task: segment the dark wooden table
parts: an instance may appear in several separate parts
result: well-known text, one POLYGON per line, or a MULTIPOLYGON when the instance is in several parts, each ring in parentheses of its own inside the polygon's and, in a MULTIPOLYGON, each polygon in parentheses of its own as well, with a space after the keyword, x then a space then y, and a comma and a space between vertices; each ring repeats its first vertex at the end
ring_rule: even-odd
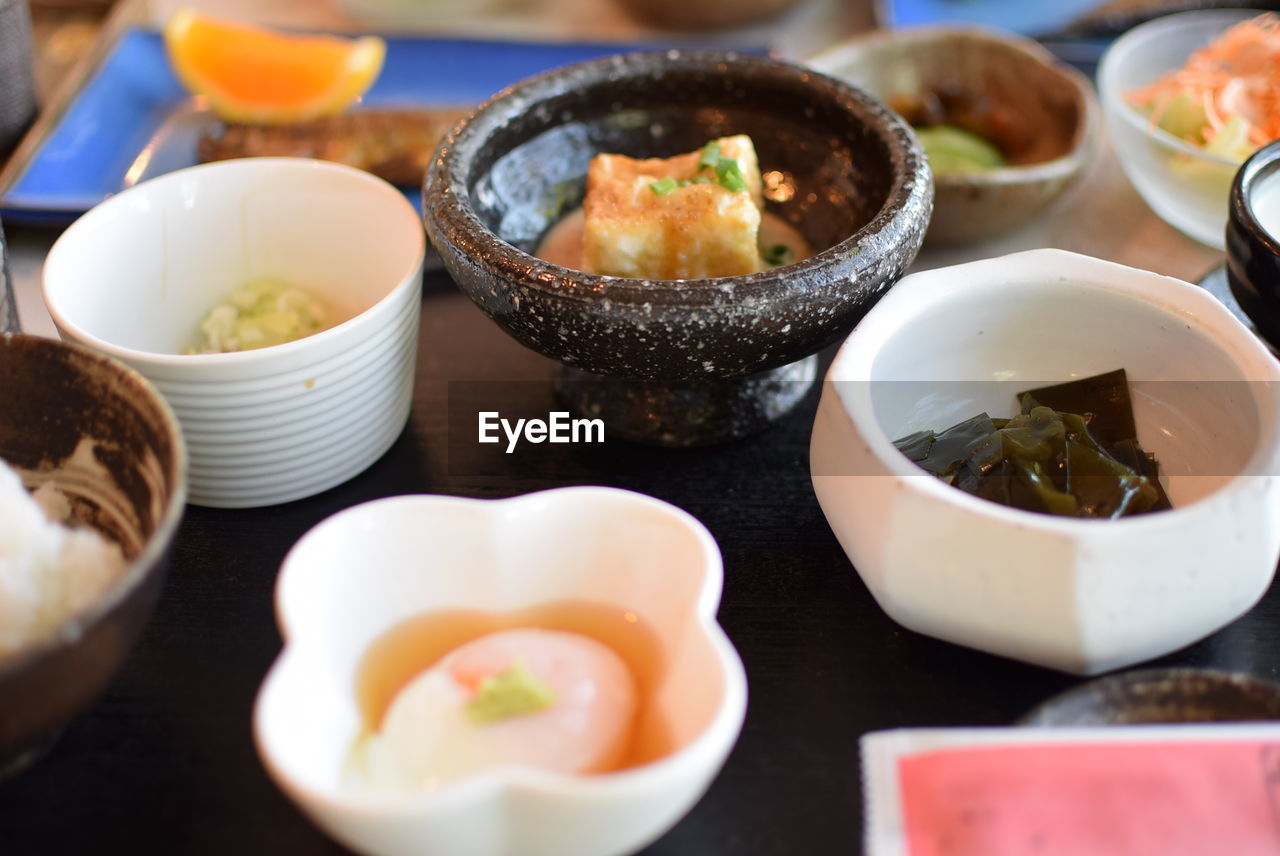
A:
MULTIPOLYGON (((546 415, 552 363, 512 342, 439 273, 428 275, 412 421, 387 455, 364 474, 320 496, 278 507, 244 511, 189 508, 178 536, 167 586, 149 629, 104 699, 72 726, 39 765, 0 787, 0 854, 211 854, 315 854, 344 852, 313 828, 269 782, 254 752, 249 717, 257 686, 280 648, 271 604, 276 570, 287 549, 309 528, 343 507, 384 496, 416 491, 496 498, 569 483, 607 484, 648 493, 687 509, 707 525, 723 550, 726 577, 720 620, 747 665, 750 699, 744 731, 726 767, 691 815, 645 853, 651 856, 734 854, 857 854, 861 848, 860 734, 904 726, 1005 725, 1046 697, 1078 683, 1071 677, 953 646, 899 628, 879 610, 836 543, 811 491, 806 453, 816 394, 777 427, 751 440, 702 451, 660 451, 611 442, 599 447, 522 446, 512 457, 480 452, 475 442, 476 403, 512 416, 546 415)), ((1243 619, 1197 645, 1160 662, 1236 668, 1274 679, 1280 668, 1280 594, 1275 589, 1243 619)))

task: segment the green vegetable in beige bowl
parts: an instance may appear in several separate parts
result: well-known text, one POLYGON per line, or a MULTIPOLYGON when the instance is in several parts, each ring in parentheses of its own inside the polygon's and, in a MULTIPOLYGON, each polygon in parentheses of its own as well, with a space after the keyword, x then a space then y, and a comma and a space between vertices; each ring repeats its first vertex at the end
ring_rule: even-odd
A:
POLYGON ((971 28, 927 28, 872 33, 847 41, 809 60, 808 65, 856 85, 889 104, 913 126, 928 156, 936 187, 934 211, 928 234, 929 241, 955 243, 989 238, 1021 226, 1041 212, 1079 178, 1092 153, 1096 110, 1088 83, 1079 73, 1058 63, 1035 42, 1015 35, 971 28))

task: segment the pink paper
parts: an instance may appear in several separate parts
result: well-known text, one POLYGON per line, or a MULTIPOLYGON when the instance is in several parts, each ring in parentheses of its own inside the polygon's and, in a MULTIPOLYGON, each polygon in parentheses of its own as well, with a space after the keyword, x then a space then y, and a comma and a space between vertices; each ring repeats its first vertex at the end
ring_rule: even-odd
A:
POLYGON ((1112 742, 961 748, 917 754, 898 761, 908 856, 1277 856, 1280 852, 1280 743, 1251 741, 1196 742, 1112 742))

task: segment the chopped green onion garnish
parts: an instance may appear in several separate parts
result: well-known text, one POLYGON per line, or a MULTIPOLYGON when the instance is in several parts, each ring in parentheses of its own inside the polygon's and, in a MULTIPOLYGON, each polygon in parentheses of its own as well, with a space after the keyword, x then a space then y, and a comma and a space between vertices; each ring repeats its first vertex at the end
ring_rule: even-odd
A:
POLYGON ((652 192, 659 196, 667 196, 681 185, 673 178, 669 177, 664 178, 650 182, 649 187, 652 192))
POLYGON ((678 180, 671 177, 665 177, 649 183, 649 187, 657 196, 666 196, 680 188, 696 184, 717 184, 732 192, 742 191, 747 187, 737 159, 720 155, 720 146, 715 141, 707 143, 701 151, 698 164, 698 171, 706 169, 715 169, 716 180, 706 176, 699 176, 692 179, 678 180))
POLYGON ((729 190, 735 192, 745 189, 746 185, 737 160, 733 158, 720 157, 715 168, 720 185, 729 190))
POLYGON ((701 152, 698 166, 699 170, 706 168, 715 168, 721 159, 719 145, 713 141, 706 144, 701 152))
POLYGON ((792 248, 784 244, 775 244, 765 249, 762 255, 765 262, 771 266, 780 266, 789 263, 792 259, 794 254, 792 248))
POLYGON ((556 703, 557 695, 554 688, 528 670, 522 659, 516 659, 505 671, 484 678, 465 708, 466 716, 473 724, 482 725, 514 717, 538 712, 556 703))

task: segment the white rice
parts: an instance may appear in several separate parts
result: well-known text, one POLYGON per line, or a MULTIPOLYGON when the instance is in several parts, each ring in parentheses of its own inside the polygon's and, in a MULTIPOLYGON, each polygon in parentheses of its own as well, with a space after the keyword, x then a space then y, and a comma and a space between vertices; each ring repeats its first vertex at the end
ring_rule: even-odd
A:
POLYGON ((119 546, 106 540, 94 530, 63 525, 69 509, 65 498, 47 482, 33 495, 27 492, 17 474, 0 460, 0 658, 11 654, 49 633, 97 599, 128 565, 119 546))

